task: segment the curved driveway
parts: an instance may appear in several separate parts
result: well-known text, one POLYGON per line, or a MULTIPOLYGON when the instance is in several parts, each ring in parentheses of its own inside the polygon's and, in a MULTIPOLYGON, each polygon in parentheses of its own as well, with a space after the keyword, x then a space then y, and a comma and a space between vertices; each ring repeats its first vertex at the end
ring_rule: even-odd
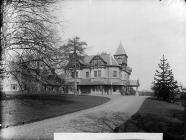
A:
POLYGON ((53 118, 47 119, 40 121, 28 124, 17 126, 2 129, 1 134, 3 138, 26 139, 53 139, 53 133, 56 132, 107 132, 111 132, 113 128, 130 118, 130 116, 137 112, 140 107, 145 99, 146 99, 146 97, 134 96, 122 96, 120 95, 116 96, 106 96, 112 99, 108 102, 99 106, 98 106, 88 109, 76 112, 53 118))

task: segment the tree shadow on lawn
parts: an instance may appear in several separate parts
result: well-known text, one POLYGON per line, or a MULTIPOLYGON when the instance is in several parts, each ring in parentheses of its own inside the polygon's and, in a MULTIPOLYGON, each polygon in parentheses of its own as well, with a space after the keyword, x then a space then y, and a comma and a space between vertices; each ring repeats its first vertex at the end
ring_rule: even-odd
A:
POLYGON ((50 95, 45 96, 43 95, 34 95, 28 96, 30 95, 25 95, 23 96, 18 96, 14 98, 12 97, 7 100, 3 100, 1 105, 2 117, 2 127, 8 127, 14 125, 19 125, 32 122, 37 121, 66 114, 96 106, 104 103, 110 100, 107 98, 102 97, 86 96, 63 95, 54 96, 50 95))
POLYGON ((182 140, 184 139, 184 135, 185 133, 183 127, 183 107, 165 102, 156 100, 151 100, 150 98, 145 100, 145 101, 137 113, 134 115, 127 121, 123 124, 118 127, 115 128, 114 132, 141 132, 160 133, 164 133, 163 138, 164 136, 164 140, 169 140, 167 139, 174 140, 182 140), (173 114, 179 114, 179 117, 175 115, 173 114))
POLYGON ((183 110, 170 109, 169 111, 173 118, 175 118, 179 120, 184 121, 184 117, 183 110))

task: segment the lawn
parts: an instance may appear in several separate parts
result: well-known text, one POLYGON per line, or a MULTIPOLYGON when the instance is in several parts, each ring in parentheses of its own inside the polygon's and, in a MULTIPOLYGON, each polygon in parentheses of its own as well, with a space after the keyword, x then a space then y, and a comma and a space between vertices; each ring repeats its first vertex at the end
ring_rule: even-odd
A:
POLYGON ((91 96, 77 96, 64 94, 62 95, 54 95, 56 96, 48 95, 21 95, 14 97, 9 97, 3 100, 2 100, 1 104, 2 122, 2 127, 7 127, 15 125, 19 125, 21 124, 28 123, 45 119, 74 112, 81 110, 86 109, 105 103, 110 99, 105 97, 91 96))
POLYGON ((162 101, 157 100, 152 98, 147 98, 149 99, 146 99, 141 107, 137 113, 132 116, 129 120, 115 129, 115 132, 143 132, 160 133, 164 133, 164 139, 179 140, 183 139, 183 134, 185 133, 183 127, 183 123, 184 117, 183 119, 184 110, 183 106, 169 103, 162 101))

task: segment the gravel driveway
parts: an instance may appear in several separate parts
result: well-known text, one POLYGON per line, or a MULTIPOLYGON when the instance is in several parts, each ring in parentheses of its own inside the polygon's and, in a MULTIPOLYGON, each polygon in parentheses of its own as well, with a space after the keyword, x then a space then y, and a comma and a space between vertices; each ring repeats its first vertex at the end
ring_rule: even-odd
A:
POLYGON ((115 96, 106 96, 112 99, 108 102, 99 106, 85 110, 80 111, 73 113, 44 120, 28 124, 17 126, 2 129, 1 134, 3 138, 26 139, 53 139, 53 133, 56 132, 112 132, 112 128, 113 129, 118 125, 130 118, 130 116, 137 112, 140 107, 145 99, 147 98, 145 97, 133 96, 124 96, 119 95, 115 96))

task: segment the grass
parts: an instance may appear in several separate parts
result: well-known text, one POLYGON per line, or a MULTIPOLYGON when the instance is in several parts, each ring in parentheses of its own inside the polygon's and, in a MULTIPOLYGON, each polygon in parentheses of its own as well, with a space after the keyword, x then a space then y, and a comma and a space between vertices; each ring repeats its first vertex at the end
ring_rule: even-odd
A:
POLYGON ((74 112, 81 110, 90 108, 104 103, 110 100, 109 99, 109 98, 104 97, 92 96, 77 96, 66 94, 67 95, 63 94, 64 95, 26 95, 10 96, 3 99, 1 104, 2 122, 2 127, 5 127, 17 125, 28 123, 45 119, 74 112))
POLYGON ((149 99, 146 99, 141 107, 138 112, 134 115, 126 122, 115 129, 115 132, 143 132, 160 133, 164 133, 164 139, 179 140, 183 139, 183 134, 185 133, 183 127, 183 123, 184 117, 183 119, 184 110, 183 106, 169 103, 162 101, 157 100, 152 98, 147 98, 149 99))

